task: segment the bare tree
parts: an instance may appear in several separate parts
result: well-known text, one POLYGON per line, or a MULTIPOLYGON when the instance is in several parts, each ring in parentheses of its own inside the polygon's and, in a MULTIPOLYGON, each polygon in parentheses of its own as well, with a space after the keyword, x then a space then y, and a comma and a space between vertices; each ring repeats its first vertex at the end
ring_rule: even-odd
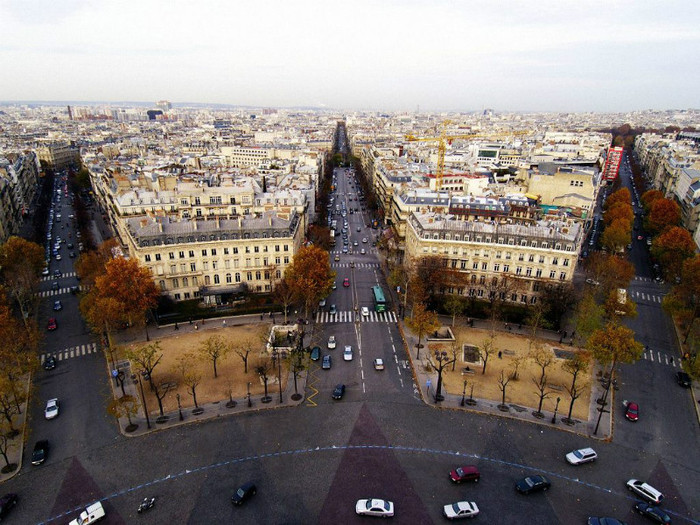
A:
POLYGON ((521 354, 516 354, 511 360, 512 371, 510 376, 513 381, 519 381, 519 368, 525 360, 526 356, 521 354))
POLYGON ((255 368, 256 374, 260 377, 264 384, 264 398, 267 399, 268 397, 268 386, 270 367, 270 361, 266 358, 262 358, 258 363, 255 368))
POLYGON ((187 388, 187 392, 193 397, 194 407, 198 409, 198 405, 196 395, 196 389, 202 380, 202 376, 193 365, 196 360, 196 355, 189 353, 185 353, 180 359, 178 363, 178 368, 182 376, 182 380, 187 388))
POLYGON ((159 342, 155 342, 148 345, 133 349, 127 349, 125 352, 126 358, 135 363, 137 368, 141 371, 144 377, 149 383, 152 392, 156 390, 153 378, 153 372, 163 357, 159 342))
POLYGON ((125 395, 120 398, 113 398, 109 403, 107 407, 107 412, 114 417, 118 419, 126 417, 130 426, 133 427, 133 423, 131 418, 137 414, 139 405, 138 400, 132 396, 128 395, 125 395))
POLYGON ((10 463, 7 453, 12 440, 12 432, 4 420, 0 425, 0 454, 3 458, 6 464, 2 469, 2 473, 8 473, 14 471, 17 467, 17 463, 10 463))
POLYGON ((566 423, 572 422, 571 417, 575 401, 582 395, 587 385, 579 385, 577 381, 579 374, 587 371, 590 365, 590 353, 586 352, 577 352, 572 359, 568 359, 562 366, 563 370, 572 375, 572 381, 567 390, 571 399, 568 414, 564 421, 566 423))
POLYGON ((247 374, 248 372, 248 363, 249 355, 255 346, 254 342, 250 337, 242 339, 239 343, 234 346, 234 353, 239 356, 242 360, 244 365, 244 373, 247 374))
POLYGON ((154 388, 153 392, 156 397, 159 407, 160 415, 163 416, 164 414, 163 405, 162 401, 168 393, 177 388, 177 383, 169 380, 172 378, 167 378, 159 383, 154 383, 154 388))
POLYGON ((498 407, 504 409, 508 407, 505 402, 506 398, 506 389, 508 385, 511 380, 509 375, 505 374, 505 370, 501 370, 498 382, 499 388, 502 393, 502 403, 498 407))
POLYGON ((214 377, 218 378, 217 367, 217 363, 219 359, 224 359, 230 350, 230 345, 221 336, 216 335, 211 336, 201 343, 199 350, 202 358, 206 360, 211 361, 213 365, 214 377))
POLYGON ((539 418, 544 417, 541 411, 544 399, 550 396, 552 392, 547 390, 547 379, 546 375, 541 375, 539 378, 535 377, 531 378, 537 389, 536 393, 539 398, 539 402, 538 406, 537 411, 532 414, 539 418))
POLYGON ((274 297, 283 305, 284 321, 286 325, 288 318, 288 313, 289 309, 294 303, 295 295, 295 291, 286 280, 282 280, 274 289, 274 297))
POLYGON ((489 358, 496 350, 494 343, 495 337, 496 335, 492 334, 484 340, 479 348, 480 356, 483 362, 482 375, 484 375, 486 370, 487 364, 489 358))
POLYGON ((535 344, 534 348, 530 352, 529 356, 540 369, 540 377, 538 381, 541 382, 545 376, 547 369, 554 363, 554 354, 539 344, 535 344))

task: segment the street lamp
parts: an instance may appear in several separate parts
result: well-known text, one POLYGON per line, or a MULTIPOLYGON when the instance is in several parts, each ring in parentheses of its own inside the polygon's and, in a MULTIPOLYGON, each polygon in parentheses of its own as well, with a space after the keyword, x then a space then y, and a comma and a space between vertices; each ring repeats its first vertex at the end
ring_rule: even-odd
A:
POLYGON ((561 398, 559 397, 557 397, 556 401, 555 410, 552 419, 552 424, 556 424, 556 419, 558 408, 561 398))
POLYGON ((464 380, 463 394, 462 399, 460 404, 461 406, 465 406, 465 398, 466 392, 467 380, 464 380))
POLYGON ((177 404, 178 406, 179 416, 179 420, 181 421, 185 420, 184 419, 181 408, 180 395, 178 392, 176 395, 177 404))
POLYGON ((442 373, 444 368, 452 362, 448 360, 448 355, 446 351, 441 351, 435 350, 435 359, 438 363, 438 367, 433 366, 438 372, 438 380, 435 397, 435 401, 436 403, 444 400, 444 396, 441 395, 442 381, 442 373))
POLYGON ((251 395, 250 390, 251 383, 249 381, 247 384, 247 392, 248 406, 249 408, 252 407, 251 395))

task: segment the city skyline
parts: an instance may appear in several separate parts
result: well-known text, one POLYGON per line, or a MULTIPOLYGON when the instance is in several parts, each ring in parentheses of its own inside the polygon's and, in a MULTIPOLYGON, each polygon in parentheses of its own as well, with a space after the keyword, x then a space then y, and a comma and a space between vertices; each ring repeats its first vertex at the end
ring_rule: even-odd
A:
POLYGON ((91 2, 76 0, 55 4, 41 0, 18 3, 1 2, 0 15, 6 22, 0 60, 12 81, 4 83, 2 101, 153 101, 165 98, 176 103, 189 103, 398 111, 469 111, 491 108, 501 111, 592 111, 603 112, 700 107, 700 96, 693 87, 700 78, 698 67, 692 67, 700 47, 700 32, 694 23, 700 13, 700 6, 686 1, 666 3, 616 1, 605 3, 586 1, 564 7, 554 2, 499 2, 459 4, 444 1, 428 4, 421 2, 313 2, 236 4, 169 2, 91 2))

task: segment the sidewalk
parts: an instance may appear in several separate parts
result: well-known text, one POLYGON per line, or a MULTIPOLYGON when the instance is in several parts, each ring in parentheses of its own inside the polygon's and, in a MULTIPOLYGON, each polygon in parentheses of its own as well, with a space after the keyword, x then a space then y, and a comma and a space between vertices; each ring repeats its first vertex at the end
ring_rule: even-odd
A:
MULTIPOLYGON (((443 384, 441 391, 444 400, 436 404, 434 399, 438 376, 436 371, 426 371, 424 366, 415 360, 415 350, 418 339, 408 329, 401 319, 398 326, 402 336, 406 353, 412 365, 414 380, 423 401, 427 404, 437 406, 442 409, 461 410, 515 419, 579 434, 598 439, 607 440, 612 439, 612 413, 607 411, 603 414, 597 434, 593 434, 597 423, 599 412, 596 400, 603 395, 604 389, 599 381, 593 381, 590 401, 588 421, 575 421, 571 424, 562 422, 562 417, 565 417, 569 399, 568 394, 564 393, 557 414, 543 410, 544 417, 538 419, 533 414, 537 407, 524 407, 511 402, 506 402, 506 407, 502 407, 499 400, 475 398, 470 399, 468 392, 464 398, 462 392, 449 392, 443 384)), ((496 332, 521 335, 531 335, 530 327, 499 323, 496 332)), ((559 343, 561 334, 550 330, 537 330, 538 337, 559 343)), ((473 319, 473 328, 491 329, 490 321, 473 319)), ((606 409, 615 406, 614 391, 611 387, 606 409)), ((440 316, 440 321, 448 327, 451 323, 451 317, 440 316)), ((592 369, 592 377, 597 378, 598 366, 592 369)), ((422 352, 427 352, 427 344, 425 344, 422 352)), ((560 344, 568 346, 568 340, 560 344)))

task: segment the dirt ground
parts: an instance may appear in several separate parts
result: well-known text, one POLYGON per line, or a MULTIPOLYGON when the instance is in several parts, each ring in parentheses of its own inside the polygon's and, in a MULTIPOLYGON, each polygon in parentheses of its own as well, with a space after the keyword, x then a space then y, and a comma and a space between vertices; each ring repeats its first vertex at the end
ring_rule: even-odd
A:
MULTIPOLYGON (((466 394, 468 400, 473 385, 473 397, 501 401, 502 395, 498 382, 502 369, 508 376, 513 370, 514 362, 519 359, 518 379, 510 381, 506 388, 506 402, 528 407, 536 411, 539 401, 539 392, 532 378, 536 377, 539 381, 540 369, 528 356, 531 347, 528 337, 505 334, 498 332, 494 340, 495 352, 488 358, 486 372, 482 376, 482 364, 464 362, 461 350, 463 344, 480 347, 489 336, 490 331, 464 327, 455 327, 454 332, 459 350, 454 372, 451 365, 443 370, 443 385, 450 394, 462 394, 465 380, 467 381, 466 394), (498 351, 502 352, 502 357, 498 358, 498 351), (464 371, 467 366, 471 371, 464 371)), ((547 391, 552 392, 543 402, 542 410, 551 412, 555 409, 556 398, 560 396, 559 412, 560 416, 567 416, 570 398, 566 389, 571 383, 571 375, 560 368, 566 359, 555 357, 554 362, 547 370, 547 391)), ((572 417, 579 420, 587 420, 589 415, 590 388, 586 388, 584 393, 575 402, 572 417)), ((575 352, 578 348, 565 345, 551 344, 551 341, 538 340, 539 344, 551 352, 554 347, 567 352, 575 352)), ((437 347, 447 351, 449 359, 452 359, 451 345, 429 342, 422 352, 429 348, 432 354, 437 347)), ((588 372, 579 374, 576 385, 591 385, 591 371, 590 366, 588 372)))
MULTIPOLYGON (((182 375, 178 368, 178 358, 187 353, 196 353, 201 344, 208 338, 215 335, 221 336, 234 345, 238 341, 249 338, 256 343, 255 350, 250 353, 248 360, 248 373, 244 374, 244 364, 242 359, 232 351, 217 361, 218 378, 214 378, 212 360, 197 359, 193 364, 202 377, 201 383, 196 387, 197 401, 199 405, 218 401, 225 402, 229 400, 229 388, 234 399, 239 401, 247 396, 247 383, 251 383, 251 397, 259 397, 264 394, 264 386, 260 378, 254 371, 264 347, 259 335, 264 326, 259 324, 204 330, 155 340, 149 343, 159 342, 164 357, 153 372, 154 379, 160 383, 165 381, 177 383, 177 387, 166 394, 163 403, 165 412, 177 410, 177 401, 176 394, 180 394, 180 401, 183 408, 194 407, 193 399, 186 385, 181 381, 182 375)), ((158 401, 144 382, 144 390, 149 413, 158 414, 158 401)), ((278 392, 277 375, 277 368, 268 375, 268 391, 271 396, 278 392)), ((285 362, 282 362, 282 390, 286 388, 288 371, 285 362)), ((266 324, 265 328, 268 332, 271 325, 266 324)))

